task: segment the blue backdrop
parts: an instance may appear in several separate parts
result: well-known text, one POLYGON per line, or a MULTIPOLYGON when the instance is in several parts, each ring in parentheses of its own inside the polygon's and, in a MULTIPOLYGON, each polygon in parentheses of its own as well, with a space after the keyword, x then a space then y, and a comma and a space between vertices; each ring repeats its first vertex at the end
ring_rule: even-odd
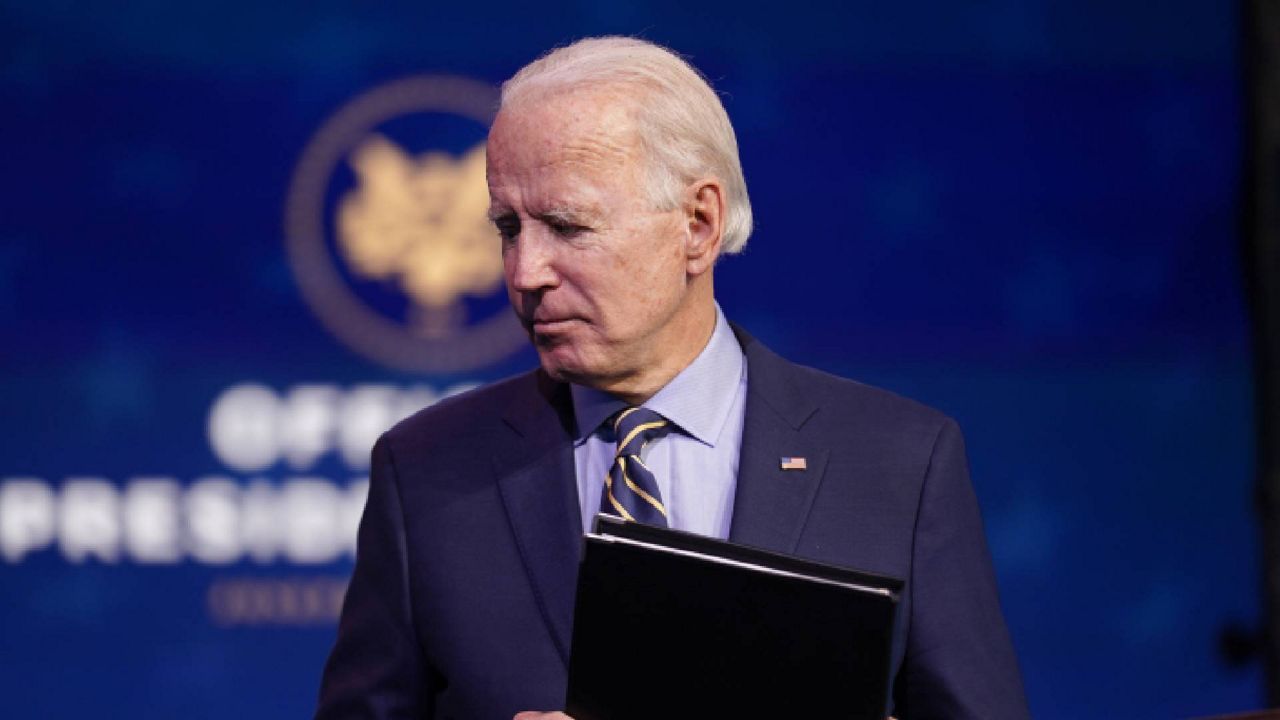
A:
POLYGON ((746 253, 721 264, 717 285, 725 312, 786 357, 911 396, 954 415, 964 428, 1009 622, 1037 717, 1172 717, 1261 706, 1259 669, 1226 669, 1215 650, 1221 625, 1258 621, 1258 563, 1250 495, 1253 467, 1252 380, 1237 242, 1242 117, 1236 4, 1209 0, 1091 3, 1034 0, 810 5, 648 2, 498 3, 0 3, 0 604, 0 713, 7 717, 302 717, 311 709, 344 579, 370 437, 413 406, 532 365, 533 353, 511 346, 498 294, 477 291, 440 309, 354 264, 340 232, 344 198, 374 184, 354 170, 351 153, 376 134, 392 142, 421 200, 464 181, 463 155, 483 139, 486 92, 543 50, 588 34, 635 33, 685 52, 715 83, 736 126, 758 226, 746 253), (416 91, 388 83, 418 77, 416 91))

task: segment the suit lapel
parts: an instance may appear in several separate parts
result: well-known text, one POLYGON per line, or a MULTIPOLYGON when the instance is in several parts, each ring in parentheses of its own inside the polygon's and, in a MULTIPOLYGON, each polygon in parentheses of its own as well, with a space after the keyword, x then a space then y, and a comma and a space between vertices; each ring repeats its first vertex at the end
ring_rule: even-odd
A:
MULTIPOLYGON (((541 611, 563 660, 568 663, 575 593, 582 538, 573 453, 573 413, 568 386, 550 381, 539 371, 537 392, 526 393, 503 414, 512 439, 493 460, 503 505, 541 611)), ((734 325, 748 362, 748 386, 736 492, 729 540, 788 554, 795 552, 827 464, 829 447, 804 428, 819 406, 800 391, 791 378, 795 368, 734 325), (782 457, 805 457, 805 470, 783 470, 779 463, 782 457)))
POLYGON ((493 457, 501 496, 519 551, 541 610, 559 652, 567 665, 582 532, 574 468, 572 407, 567 386, 550 382, 539 371, 539 393, 527 393, 505 413, 504 420, 513 432, 503 454, 493 457))
POLYGON ((804 428, 819 408, 817 403, 803 394, 792 379, 793 366, 770 351, 735 325, 734 330, 746 354, 748 370, 747 395, 736 491, 730 535, 731 541, 794 555, 822 479, 829 455, 829 446, 804 428), (782 469, 781 462, 784 457, 804 458, 806 467, 802 469, 782 469))

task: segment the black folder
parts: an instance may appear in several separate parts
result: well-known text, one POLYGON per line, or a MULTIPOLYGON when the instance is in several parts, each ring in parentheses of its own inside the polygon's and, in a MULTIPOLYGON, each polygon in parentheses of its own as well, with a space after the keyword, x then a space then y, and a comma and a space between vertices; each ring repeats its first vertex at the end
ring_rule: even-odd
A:
POLYGON ((810 717, 880 720, 886 716, 892 636, 902 580, 814 562, 679 531, 628 522, 600 514, 595 533, 586 535, 578 582, 566 709, 575 720, 638 720, 642 718, 810 717))

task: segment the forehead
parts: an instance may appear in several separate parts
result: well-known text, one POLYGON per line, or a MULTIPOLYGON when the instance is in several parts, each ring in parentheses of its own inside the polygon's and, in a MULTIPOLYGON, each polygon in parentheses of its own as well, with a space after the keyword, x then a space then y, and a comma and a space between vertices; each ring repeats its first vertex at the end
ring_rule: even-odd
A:
POLYGON ((635 165, 640 149, 631 103, 614 92, 599 89, 581 90, 572 89, 551 94, 523 98, 519 102, 500 111, 490 132, 487 151, 488 172, 491 191, 517 183, 553 180, 561 176, 606 173, 613 176, 635 165))

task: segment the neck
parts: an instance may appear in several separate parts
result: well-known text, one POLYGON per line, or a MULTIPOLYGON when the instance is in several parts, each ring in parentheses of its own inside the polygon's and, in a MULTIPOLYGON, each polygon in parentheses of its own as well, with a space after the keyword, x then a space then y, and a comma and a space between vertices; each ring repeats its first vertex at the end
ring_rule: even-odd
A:
POLYGON ((693 362, 708 344, 716 324, 716 311, 713 299, 708 294, 704 302, 698 302, 691 307, 689 321, 674 327, 669 335, 663 337, 655 346, 654 362, 638 370, 635 374, 597 385, 597 389, 604 391, 632 406, 641 405, 653 396, 693 362))

